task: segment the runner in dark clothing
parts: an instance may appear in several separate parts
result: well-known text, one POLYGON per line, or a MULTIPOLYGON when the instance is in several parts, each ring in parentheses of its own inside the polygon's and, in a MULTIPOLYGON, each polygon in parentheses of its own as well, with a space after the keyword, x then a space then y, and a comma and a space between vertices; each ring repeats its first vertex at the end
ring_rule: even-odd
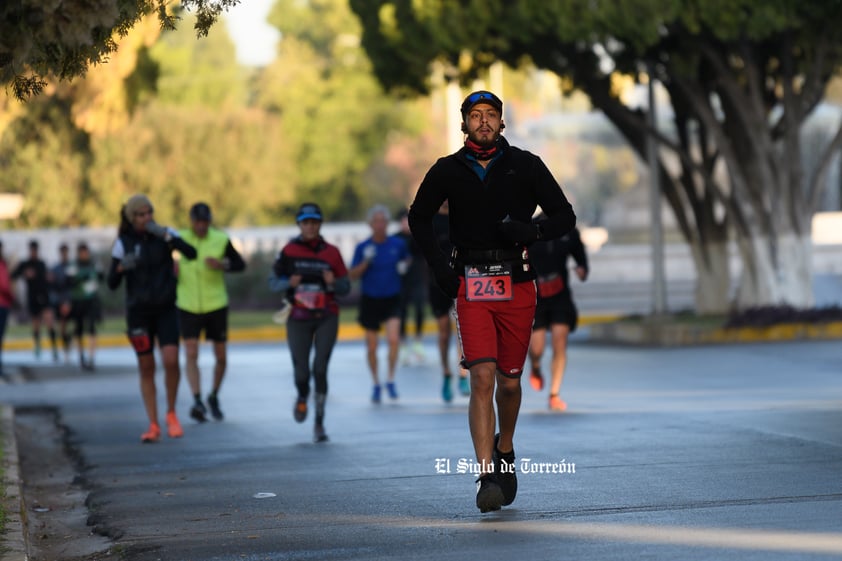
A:
POLYGON ((175 439, 184 435, 175 411, 177 392, 180 378, 179 353, 179 331, 176 304, 176 278, 172 250, 178 250, 186 259, 196 259, 196 249, 181 239, 175 230, 158 225, 153 220, 153 206, 145 195, 134 195, 128 200, 123 209, 118 237, 112 248, 112 259, 107 281, 110 290, 117 289, 125 277, 126 284, 126 316, 129 339, 137 355, 140 377, 141 393, 150 424, 149 430, 141 435, 142 442, 157 442, 161 436, 156 398, 154 346, 157 338, 165 373, 167 407, 166 422, 169 436, 175 439))
POLYGON ((35 356, 40 359, 41 347, 41 327, 43 322, 48 331, 54 361, 59 360, 54 323, 54 317, 49 298, 49 274, 45 262, 39 258, 39 244, 36 239, 29 242, 29 258, 20 262, 11 274, 12 281, 23 277, 26 284, 27 294, 27 309, 31 322, 35 356))
POLYGON ((105 276, 92 258, 90 250, 86 243, 80 242, 77 247, 76 261, 67 268, 68 280, 70 284, 71 310, 70 316, 75 326, 74 333, 78 343, 80 365, 82 370, 91 371, 95 370, 95 357, 97 346, 97 323, 101 321, 101 305, 99 295, 99 287, 105 276), (86 333, 88 338, 86 346, 84 340, 86 333))
POLYGON ((0 379, 4 376, 2 362, 3 342, 10 309, 14 302, 14 297, 7 263, 3 254, 3 245, 0 240, 0 379))
POLYGON ((427 301, 427 290, 426 266, 422 255, 409 230, 407 218, 407 211, 403 211, 397 215, 400 223, 400 229, 394 236, 403 239, 407 247, 409 254, 406 271, 402 277, 400 306, 401 310, 400 322, 401 362, 405 365, 409 365, 413 359, 419 364, 423 364, 425 357, 422 343, 425 308, 427 301), (414 336, 411 344, 407 341, 410 322, 414 330, 414 336))
POLYGON ((324 442, 328 440, 323 424, 328 387, 327 374, 329 360, 338 335, 338 306, 335 296, 347 294, 351 287, 347 269, 337 247, 326 242, 319 234, 323 216, 319 205, 307 203, 300 207, 296 217, 301 233, 284 247, 274 264, 270 287, 275 291, 284 292, 292 307, 287 323, 287 337, 294 370, 295 382, 298 394, 293 412, 294 419, 300 423, 306 420, 311 377, 315 386, 315 407, 314 442, 324 442), (315 351, 311 369, 310 358, 313 348, 315 351))
MULTIPOLYGON (((438 345, 440 360, 443 371, 442 398, 446 403, 453 400, 452 379, 452 371, 450 366, 449 353, 450 342, 452 335, 452 325, 451 316, 454 300, 442 291, 432 278, 428 284, 428 291, 431 310, 436 320, 438 337, 438 345)), ((439 246, 443 254, 450 255, 452 250, 449 233, 448 204, 446 200, 439 211, 433 218, 433 225, 439 246)), ((470 386, 467 369, 459 367, 459 391, 464 396, 470 395, 470 386)), ((457 356, 461 356, 461 345, 457 337, 457 356)))
POLYGON ((502 136, 502 102, 494 93, 479 91, 469 95, 462 104, 462 129, 468 136, 464 147, 454 154, 439 159, 427 173, 410 208, 409 219, 412 232, 443 291, 456 299, 457 323, 462 343, 464 363, 471 371, 471 394, 469 408, 469 423, 477 461, 481 468, 475 503, 481 512, 496 510, 514 501, 517 487, 514 459, 513 438, 521 400, 520 380, 527 353, 535 307, 535 274, 530 262, 527 246, 538 239, 561 237, 575 226, 575 215, 560 187, 539 157, 510 145, 502 136), (445 200, 449 202, 450 238, 454 248, 450 261, 441 251, 431 221, 445 200), (549 218, 538 226, 532 222, 532 216, 539 205, 549 218), (499 433, 495 435, 495 383, 499 433))
POLYGON ((70 291, 71 287, 67 271, 71 264, 69 256, 69 246, 63 242, 59 247, 60 260, 50 270, 48 274, 49 280, 49 298, 55 321, 59 324, 58 334, 62 342, 66 364, 70 361, 69 357, 72 339, 72 334, 70 329, 71 319, 71 304, 70 291))
POLYGON ((550 329, 553 354, 551 365, 551 379, 549 409, 556 411, 566 410, 566 403, 560 399, 559 394, 566 363, 568 334, 576 330, 578 319, 578 313, 572 297, 567 266, 568 259, 572 257, 576 264, 575 273, 582 282, 588 276, 588 260, 577 228, 560 238, 536 242, 530 248, 530 256, 537 275, 538 296, 529 353, 531 368, 530 382, 535 391, 542 391, 544 382, 540 367, 546 343, 547 330, 550 329))

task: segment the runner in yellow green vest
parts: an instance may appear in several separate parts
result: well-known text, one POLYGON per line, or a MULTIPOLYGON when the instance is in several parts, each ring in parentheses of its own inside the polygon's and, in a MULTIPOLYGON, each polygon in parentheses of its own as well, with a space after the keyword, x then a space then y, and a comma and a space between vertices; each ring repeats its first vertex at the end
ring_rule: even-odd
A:
POLYGON ((206 339, 212 341, 215 358, 213 385, 207 400, 212 415, 217 421, 224 418, 219 406, 218 393, 226 371, 227 353, 228 296, 223 273, 244 271, 245 263, 225 232, 211 226, 211 210, 207 204, 200 202, 193 205, 190 210, 191 228, 179 231, 180 236, 198 251, 196 260, 181 260, 178 269, 177 300, 181 335, 184 341, 187 379, 194 397, 194 402, 189 415, 198 422, 205 422, 207 410, 202 402, 198 361, 200 334, 204 331, 206 339))

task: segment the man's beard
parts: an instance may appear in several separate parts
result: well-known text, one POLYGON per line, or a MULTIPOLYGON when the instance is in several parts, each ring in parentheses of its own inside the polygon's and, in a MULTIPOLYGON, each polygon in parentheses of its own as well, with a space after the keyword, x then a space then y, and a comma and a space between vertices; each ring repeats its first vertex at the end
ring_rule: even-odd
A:
POLYGON ((496 142, 499 136, 499 131, 492 131, 490 134, 475 132, 469 134, 469 139, 476 144, 485 148, 489 148, 493 146, 496 142))

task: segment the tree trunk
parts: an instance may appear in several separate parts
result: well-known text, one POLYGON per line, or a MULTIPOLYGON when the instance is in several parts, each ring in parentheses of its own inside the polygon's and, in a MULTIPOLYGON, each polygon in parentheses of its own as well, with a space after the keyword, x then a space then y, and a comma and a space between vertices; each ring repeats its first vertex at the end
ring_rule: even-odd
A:
POLYGON ((755 237, 750 239, 741 238, 738 243, 743 265, 736 297, 736 306, 740 309, 762 306, 777 305, 789 305, 799 308, 806 308, 814 306, 814 298, 812 286, 812 256, 810 235, 787 234, 776 237, 774 246, 768 238, 755 237))
POLYGON ((696 312, 700 314, 723 314, 728 312, 730 308, 730 276, 729 254, 727 240, 714 243, 710 243, 704 248, 698 243, 689 243, 697 274, 697 282, 695 290, 695 298, 696 312), (706 253, 707 259, 703 258, 706 253))

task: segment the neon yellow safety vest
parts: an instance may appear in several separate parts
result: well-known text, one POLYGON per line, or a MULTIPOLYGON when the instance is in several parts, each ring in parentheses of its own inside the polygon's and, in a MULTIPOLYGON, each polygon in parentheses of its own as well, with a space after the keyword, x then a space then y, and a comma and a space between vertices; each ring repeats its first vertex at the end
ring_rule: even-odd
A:
POLYGON ((179 230, 179 234, 181 238, 197 250, 197 256, 194 260, 180 259, 178 265, 177 300, 176 304, 178 308, 195 314, 202 314, 212 312, 228 306, 228 298, 223 271, 209 268, 205 263, 206 257, 213 257, 222 261, 229 239, 226 233, 218 229, 210 227, 205 238, 200 238, 190 229, 179 230))

